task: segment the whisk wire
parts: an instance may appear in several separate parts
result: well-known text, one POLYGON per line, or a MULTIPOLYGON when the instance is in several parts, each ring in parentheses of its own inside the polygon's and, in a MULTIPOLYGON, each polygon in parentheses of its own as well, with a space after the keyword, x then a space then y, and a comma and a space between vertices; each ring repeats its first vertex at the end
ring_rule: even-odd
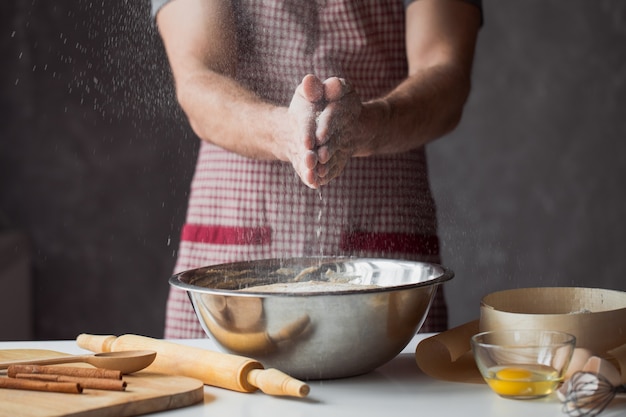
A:
POLYGON ((617 393, 621 393, 626 392, 626 385, 614 386, 602 375, 589 372, 584 372, 580 371, 573 374, 566 383, 566 393, 563 402, 563 411, 571 417, 594 417, 601 413, 615 397, 617 393))

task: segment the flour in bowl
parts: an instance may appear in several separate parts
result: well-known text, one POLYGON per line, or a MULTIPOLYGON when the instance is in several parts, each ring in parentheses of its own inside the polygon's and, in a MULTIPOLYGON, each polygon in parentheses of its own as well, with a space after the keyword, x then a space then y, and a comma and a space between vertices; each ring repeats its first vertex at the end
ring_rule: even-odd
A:
POLYGON ((269 284, 249 287, 242 291, 249 291, 269 293, 295 293, 318 292, 333 292, 350 291, 381 288, 381 286, 375 285, 367 285, 344 282, 314 281, 306 281, 302 282, 290 282, 269 284))

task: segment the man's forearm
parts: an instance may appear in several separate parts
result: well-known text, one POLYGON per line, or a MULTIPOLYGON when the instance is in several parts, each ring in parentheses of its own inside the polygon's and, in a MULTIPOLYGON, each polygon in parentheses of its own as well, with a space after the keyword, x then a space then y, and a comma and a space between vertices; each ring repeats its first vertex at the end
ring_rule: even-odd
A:
POLYGON ((470 75, 454 67, 437 66, 423 69, 405 80, 395 89, 384 97, 364 104, 364 110, 361 115, 363 140, 366 145, 364 149, 360 149, 356 156, 366 156, 376 154, 386 154, 403 152, 417 148, 452 131, 460 122, 464 105, 470 92, 470 75))
POLYGON ((203 71, 190 75, 182 80, 178 80, 177 91, 178 100, 188 118, 190 124, 194 131, 201 139, 212 143, 225 149, 247 157, 258 159, 277 159, 273 150, 273 139, 281 125, 278 121, 286 110, 272 105, 262 100, 252 92, 244 88, 230 78, 210 71, 203 71))

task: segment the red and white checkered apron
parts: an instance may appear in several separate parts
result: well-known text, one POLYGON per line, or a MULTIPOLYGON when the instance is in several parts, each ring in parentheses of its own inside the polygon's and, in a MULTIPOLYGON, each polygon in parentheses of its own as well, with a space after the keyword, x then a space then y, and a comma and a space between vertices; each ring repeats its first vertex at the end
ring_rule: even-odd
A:
MULTIPOLYGON (((203 141, 192 183, 186 223, 183 229, 176 267, 176 272, 214 264, 267 258, 315 255, 346 255, 394 258, 440 262, 435 209, 428 182, 424 149, 402 154, 351 160, 342 175, 320 190, 313 190, 303 185, 290 164, 246 159, 203 141)), ((238 80, 269 101, 288 106, 295 89, 305 74, 312 73, 323 79, 333 76, 346 77, 364 100, 381 95, 399 83, 407 74, 404 38, 404 7, 401 0, 370 0, 366 2, 310 0, 298 2, 279 0, 241 0, 236 12, 240 53, 237 71, 238 80)), ((165 338, 193 338, 205 336, 192 309, 187 294, 172 288, 168 299, 165 338)), ((441 286, 422 331, 439 331, 447 328, 447 314, 441 286)))

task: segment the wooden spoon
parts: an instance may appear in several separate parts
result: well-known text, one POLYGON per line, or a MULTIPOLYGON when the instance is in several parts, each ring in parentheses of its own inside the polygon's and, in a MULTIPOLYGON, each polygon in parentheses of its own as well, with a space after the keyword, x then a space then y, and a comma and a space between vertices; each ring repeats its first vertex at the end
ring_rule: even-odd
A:
POLYGON ((5 369, 12 365, 49 365, 81 362, 90 364, 96 367, 101 368, 121 371, 124 374, 133 373, 145 368, 151 364, 156 357, 156 352, 149 350, 137 350, 133 351, 127 351, 107 352, 83 355, 70 355, 43 359, 8 361, 0 362, 0 369, 5 369))

